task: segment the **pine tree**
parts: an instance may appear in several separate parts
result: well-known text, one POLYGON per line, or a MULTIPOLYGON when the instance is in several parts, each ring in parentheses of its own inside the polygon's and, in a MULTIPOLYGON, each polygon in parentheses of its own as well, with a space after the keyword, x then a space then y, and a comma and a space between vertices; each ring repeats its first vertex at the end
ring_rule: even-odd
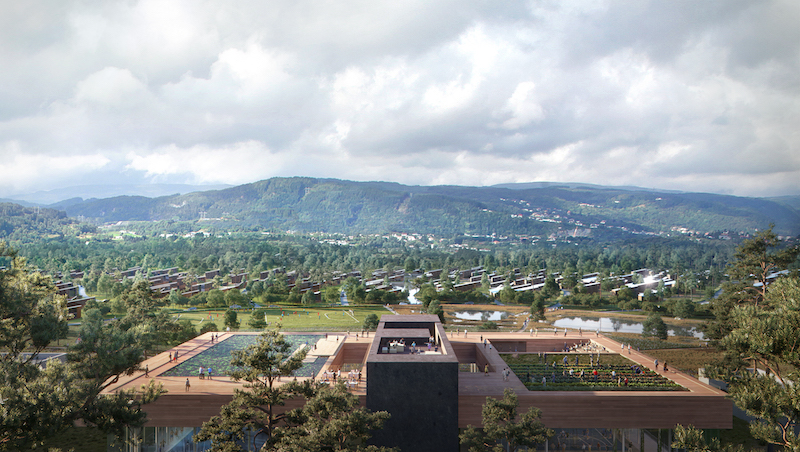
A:
MULTIPOLYGON (((155 400, 162 392, 161 388, 152 384, 139 391, 121 391, 101 396, 103 391, 118 381, 119 377, 136 371, 147 346, 155 341, 157 328, 153 323, 157 316, 143 316, 139 308, 131 307, 122 319, 106 323, 98 309, 84 309, 79 343, 69 347, 67 363, 51 360, 43 370, 35 361, 36 356, 54 341, 65 338, 68 330, 64 297, 58 297, 49 279, 27 267, 24 260, 0 241, 0 263, 6 267, 0 271, 0 348, 7 353, 0 355, 0 450, 21 450, 29 448, 73 425, 78 420, 119 436, 126 427, 140 427, 147 417, 140 407, 155 400)), ((122 301, 132 301, 133 294, 122 301)), ((149 300, 138 300, 146 306, 149 300)))
POLYGON ((470 425, 459 437, 462 445, 467 447, 470 452, 492 451, 497 452, 514 452, 523 447, 534 448, 553 435, 553 431, 545 427, 540 421, 541 411, 532 407, 517 420, 518 396, 510 389, 506 388, 502 399, 487 398, 482 410, 483 430, 478 430, 470 425))
POLYGON ((301 367, 306 354, 304 349, 292 355, 290 345, 278 331, 270 330, 262 334, 257 343, 242 350, 233 352, 232 366, 238 369, 231 373, 232 380, 245 382, 242 389, 235 389, 232 401, 222 407, 219 416, 215 416, 203 424, 201 431, 195 437, 195 442, 212 441, 211 451, 225 452, 243 450, 236 444, 245 441, 244 431, 247 429, 264 438, 268 447, 277 444, 278 438, 274 433, 276 428, 285 418, 286 414, 281 412, 281 408, 287 400, 296 397, 301 397, 309 393, 310 386, 294 382, 278 383, 281 377, 290 377, 294 371, 301 367))
POLYGON ((760 305, 766 296, 769 282, 768 277, 774 272, 784 270, 795 261, 800 253, 800 244, 792 247, 781 247, 780 241, 770 226, 768 230, 758 232, 753 238, 744 240, 734 255, 734 260, 728 265, 727 270, 730 280, 724 283, 722 294, 716 299, 712 300, 712 309, 715 319, 704 325, 704 332, 706 336, 715 341, 724 338, 730 330, 728 316, 735 306, 745 304, 760 305))

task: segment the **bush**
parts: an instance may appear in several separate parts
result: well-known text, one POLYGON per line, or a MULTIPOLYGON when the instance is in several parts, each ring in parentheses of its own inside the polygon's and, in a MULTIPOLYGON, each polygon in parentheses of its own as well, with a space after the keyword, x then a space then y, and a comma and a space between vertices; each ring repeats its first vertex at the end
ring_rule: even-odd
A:
POLYGON ((170 335, 170 343, 174 345, 180 344, 196 337, 198 334, 190 320, 185 319, 177 322, 175 326, 175 330, 170 335))
POLYGON ((479 329, 484 330, 497 330, 498 326, 495 322, 491 321, 487 321, 482 324, 479 328, 479 329))
POLYGON ((232 329, 238 329, 240 325, 237 314, 235 311, 229 309, 225 312, 224 317, 224 325, 232 329))
POLYGON ((430 302, 426 311, 428 314, 437 315, 443 325, 445 322, 444 316, 444 312, 438 300, 434 300, 430 302))
POLYGON ((219 329, 215 322, 204 322, 200 330, 200 334, 203 334, 207 332, 214 332, 219 331, 219 329))
POLYGON ((264 319, 266 313, 266 309, 257 309, 252 312, 252 314, 248 322, 248 326, 254 329, 263 329, 268 325, 264 319))
POLYGON ((643 322, 643 326, 642 337, 648 337, 652 336, 664 340, 668 338, 667 327, 660 316, 656 314, 652 314, 643 322))
POLYGON ((379 323, 379 319, 377 315, 377 314, 372 313, 374 314, 368 314, 365 318, 363 324, 363 329, 368 330, 375 330, 377 327, 379 323))

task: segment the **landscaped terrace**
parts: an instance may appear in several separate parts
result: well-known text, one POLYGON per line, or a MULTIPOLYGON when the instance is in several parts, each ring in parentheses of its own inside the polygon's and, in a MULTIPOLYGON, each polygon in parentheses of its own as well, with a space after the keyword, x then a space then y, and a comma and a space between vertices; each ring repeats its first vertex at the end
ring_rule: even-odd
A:
POLYGON ((529 390, 536 391, 685 391, 686 389, 661 375, 618 354, 605 354, 597 355, 568 353, 564 354, 549 354, 505 354, 501 355, 509 367, 529 390), (598 374, 596 378, 592 373, 596 370, 598 374), (600 356, 600 364, 596 361, 600 356))

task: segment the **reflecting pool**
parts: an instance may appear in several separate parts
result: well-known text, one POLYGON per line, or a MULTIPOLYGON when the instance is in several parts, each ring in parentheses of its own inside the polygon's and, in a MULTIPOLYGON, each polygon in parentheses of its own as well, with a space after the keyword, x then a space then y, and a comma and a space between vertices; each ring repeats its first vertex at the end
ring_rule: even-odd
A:
MULTIPOLYGON (((596 318, 582 317, 566 317, 556 320, 553 325, 560 328, 567 328, 576 329, 581 328, 586 331, 595 331, 617 333, 630 333, 641 334, 643 330, 642 323, 631 320, 609 317, 596 318)), ((668 334, 672 336, 691 336, 702 339, 705 337, 702 332, 693 327, 685 327, 667 324, 668 330, 668 334)))

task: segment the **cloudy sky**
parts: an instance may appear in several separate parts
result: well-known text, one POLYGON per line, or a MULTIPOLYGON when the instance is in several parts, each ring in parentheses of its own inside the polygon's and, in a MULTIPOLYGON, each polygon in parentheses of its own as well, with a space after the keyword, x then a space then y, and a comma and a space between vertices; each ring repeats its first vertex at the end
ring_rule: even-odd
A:
POLYGON ((240 184, 278 176, 307 176, 422 184, 488 185, 512 182, 565 181, 763 196, 800 193, 800 1, 545 1, 523 2, 455 0, 360 1, 124 0, 3 1, 0 11, 0 196, 85 184, 120 183, 240 184))

